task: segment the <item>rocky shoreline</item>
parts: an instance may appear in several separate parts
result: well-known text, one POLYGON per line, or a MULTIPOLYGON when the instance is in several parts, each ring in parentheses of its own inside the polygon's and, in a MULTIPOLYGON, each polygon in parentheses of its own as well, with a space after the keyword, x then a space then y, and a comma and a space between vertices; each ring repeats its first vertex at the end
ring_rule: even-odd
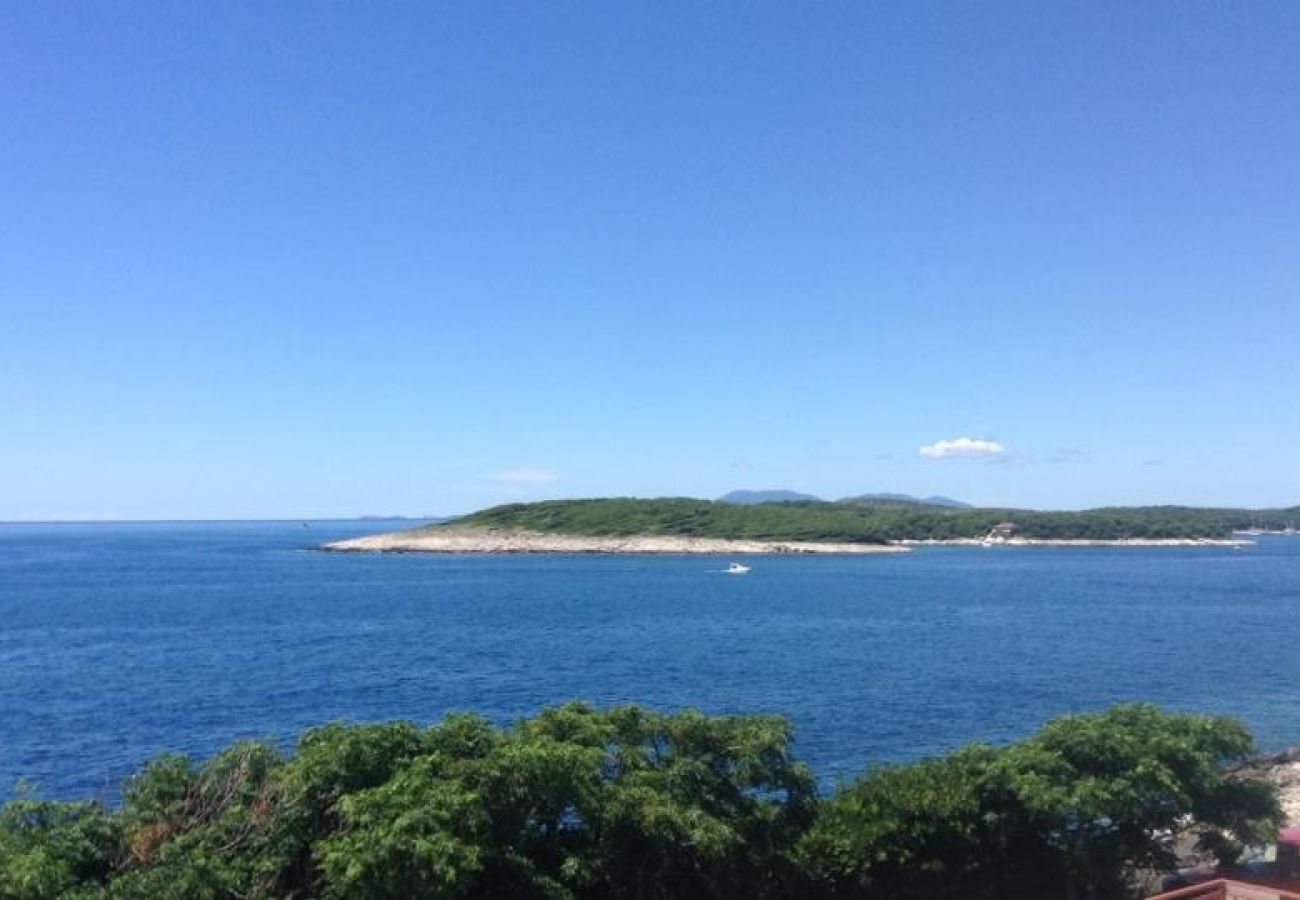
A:
POLYGON ((1292 747, 1285 750, 1258 755, 1231 770, 1235 775, 1269 782, 1277 788, 1279 801, 1283 814, 1285 826, 1300 826, 1300 747, 1292 747))
POLYGON ((381 534, 339 541, 324 545, 322 549, 333 552, 408 552, 510 554, 547 553, 678 554, 748 555, 753 554, 883 554, 908 552, 910 548, 889 544, 741 540, 676 536, 588 536, 488 529, 438 528, 381 534))
POLYGON ((661 554, 875 554, 909 552, 913 547, 944 546, 1043 547, 1241 547, 1251 542, 1235 540, 1190 539, 1047 540, 1030 538, 917 540, 902 540, 884 544, 800 541, 773 541, 654 535, 622 536, 592 536, 484 528, 441 527, 387 533, 337 541, 321 547, 330 552, 403 552, 513 554, 546 553, 661 554))
POLYGON ((1045 539, 1012 537, 988 539, 967 538, 945 539, 904 539, 894 542, 899 545, 910 546, 982 546, 1005 547, 1241 547, 1252 545, 1252 541, 1231 539, 1195 538, 1134 538, 1112 539, 1045 539))

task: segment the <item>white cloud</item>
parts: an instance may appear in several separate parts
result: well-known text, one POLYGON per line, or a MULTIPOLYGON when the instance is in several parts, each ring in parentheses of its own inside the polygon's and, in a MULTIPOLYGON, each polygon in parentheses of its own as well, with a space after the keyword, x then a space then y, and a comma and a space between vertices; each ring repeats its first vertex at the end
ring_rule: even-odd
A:
POLYGON ((997 441, 964 437, 949 440, 941 440, 931 444, 921 446, 918 453, 931 459, 943 459, 952 457, 1001 456, 1007 453, 1007 449, 997 441))
POLYGON ((555 473, 544 469, 532 468, 516 468, 497 473, 491 476, 492 481, 509 484, 522 485, 536 485, 553 483, 559 480, 559 476, 555 473))

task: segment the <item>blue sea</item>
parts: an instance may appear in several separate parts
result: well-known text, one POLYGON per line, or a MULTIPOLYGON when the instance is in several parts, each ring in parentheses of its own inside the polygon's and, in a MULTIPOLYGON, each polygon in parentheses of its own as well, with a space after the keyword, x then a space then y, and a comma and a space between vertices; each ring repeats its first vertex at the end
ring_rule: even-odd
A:
POLYGON ((574 697, 605 705, 636 702, 659 708, 779 712, 795 722, 797 750, 827 783, 871 765, 937 753, 974 740, 1000 742, 1023 737, 1051 716, 1138 698, 1180 709, 1236 714, 1267 748, 1300 743, 1300 537, 1266 536, 1246 552, 1215 548, 925 548, 908 555, 855 557, 756 557, 749 576, 723 575, 727 560, 706 557, 358 555, 317 553, 320 542, 402 526, 383 522, 0 524, 0 797, 20 778, 35 781, 44 797, 114 797, 122 779, 160 750, 207 756, 236 738, 267 737, 288 746, 301 729, 330 720, 434 722, 449 710, 474 710, 502 723, 574 697))

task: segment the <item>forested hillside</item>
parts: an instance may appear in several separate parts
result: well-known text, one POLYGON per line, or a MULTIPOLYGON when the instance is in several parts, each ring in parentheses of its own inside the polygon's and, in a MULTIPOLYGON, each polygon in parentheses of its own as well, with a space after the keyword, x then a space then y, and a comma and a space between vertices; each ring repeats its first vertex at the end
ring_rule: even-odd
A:
POLYGON ((683 535, 718 538, 803 541, 841 541, 878 543, 895 540, 979 538, 1001 523, 1013 523, 1016 535, 1026 538, 1114 540, 1130 538, 1162 539, 1227 538, 1234 529, 1261 527, 1278 530, 1300 520, 1300 507, 1266 511, 1176 506, 1116 507, 1077 511, 1052 511, 948 507, 922 504, 867 501, 772 503, 744 505, 686 498, 601 498, 504 505, 481 511, 457 520, 449 527, 483 527, 585 535, 683 535))

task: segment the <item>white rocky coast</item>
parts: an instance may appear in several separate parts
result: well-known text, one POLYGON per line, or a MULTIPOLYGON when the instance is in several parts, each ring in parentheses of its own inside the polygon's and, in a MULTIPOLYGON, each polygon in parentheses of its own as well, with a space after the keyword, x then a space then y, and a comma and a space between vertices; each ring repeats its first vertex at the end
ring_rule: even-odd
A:
POLYGON ((907 552, 909 548, 897 545, 845 543, 742 540, 675 536, 589 536, 508 530, 458 528, 452 527, 403 531, 338 541, 323 546, 326 551, 349 552, 520 553, 728 554, 874 554, 907 552))
POLYGON ((893 543, 906 546, 982 546, 1005 547, 1226 547, 1246 547, 1255 542, 1231 539, 1191 538, 1133 538, 1111 539, 1044 539, 1012 537, 991 539, 971 538, 943 539, 903 539, 893 543))
POLYGON ((1249 545, 1248 540, 1180 539, 1057 540, 1014 538, 994 539, 899 540, 888 544, 730 539, 681 536, 591 536, 489 528, 459 528, 455 526, 401 531, 343 540, 324 545, 325 550, 339 552, 408 552, 504 554, 519 553, 703 554, 871 554, 908 552, 912 547, 939 546, 1054 547, 1222 547, 1249 545))

